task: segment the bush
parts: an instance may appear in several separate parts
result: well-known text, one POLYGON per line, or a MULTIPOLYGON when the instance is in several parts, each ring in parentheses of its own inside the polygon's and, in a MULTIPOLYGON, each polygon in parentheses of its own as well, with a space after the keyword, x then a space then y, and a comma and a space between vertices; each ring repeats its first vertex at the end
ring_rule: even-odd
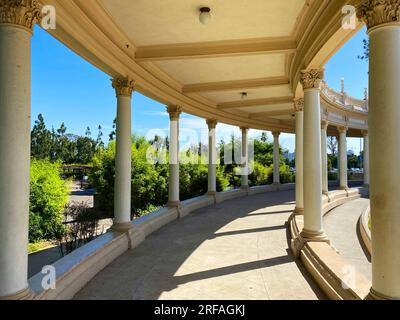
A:
POLYGON ((254 161, 253 166, 253 170, 251 174, 249 176, 249 185, 252 186, 256 186, 265 185, 269 182, 268 181, 271 176, 273 171, 272 167, 267 167, 263 166, 260 162, 254 161))
POLYGON ((280 183, 293 183, 295 180, 295 173, 291 171, 289 166, 284 164, 280 166, 280 183))
MULTIPOLYGON (((131 193, 132 205, 131 212, 135 215, 140 215, 149 210, 155 207, 163 205, 167 202, 168 194, 168 165, 162 164, 148 164, 146 156, 147 149, 150 144, 142 138, 133 137, 132 142, 132 162, 131 193)), ((93 169, 89 177, 90 182, 100 195, 99 198, 99 209, 112 217, 114 206, 114 190, 115 168, 115 142, 111 142, 106 149, 98 151, 93 158, 93 169)))
MULTIPOLYGON (((169 164, 154 164, 148 163, 146 155, 150 143, 141 137, 132 136, 132 172, 131 181, 132 193, 131 197, 132 208, 132 212, 136 216, 140 216, 157 208, 166 204, 168 200, 168 188, 169 164)), ((114 204, 115 155, 115 142, 111 142, 107 148, 103 150, 99 150, 94 157, 93 162, 93 169, 90 175, 90 182, 100 195, 99 198, 98 206, 101 211, 108 213, 108 216, 112 216, 114 204)), ((208 165, 201 164, 180 164, 180 199, 184 200, 205 194, 208 190, 208 165)), ((217 165, 217 191, 225 191, 229 182, 225 176, 221 166, 217 165)), ((194 160, 197 156, 200 163, 200 156, 193 154, 194 160)))
POLYGON ((61 179, 61 171, 59 163, 52 163, 47 160, 32 160, 30 174, 30 201, 29 224, 29 238, 30 242, 35 242, 41 240, 49 240, 57 238, 64 231, 63 222, 63 211, 68 201, 69 187, 68 183, 61 179))

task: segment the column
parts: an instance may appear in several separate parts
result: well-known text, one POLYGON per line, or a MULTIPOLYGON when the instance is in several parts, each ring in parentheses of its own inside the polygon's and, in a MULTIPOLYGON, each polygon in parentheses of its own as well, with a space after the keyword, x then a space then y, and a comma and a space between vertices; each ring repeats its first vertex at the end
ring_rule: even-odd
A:
POLYGON ((347 190, 348 188, 347 175, 347 143, 346 139, 347 127, 338 127, 339 135, 339 186, 341 190, 347 190))
POLYGON ((295 181, 296 185, 295 188, 296 206, 294 212, 296 214, 304 214, 303 195, 303 117, 304 103, 304 99, 298 99, 294 101, 295 117, 296 121, 295 138, 295 158, 296 176, 295 181))
POLYGON ((180 203, 179 192, 179 118, 182 111, 181 107, 174 105, 170 105, 166 107, 170 117, 170 131, 169 154, 169 193, 168 206, 173 207, 179 207, 180 203))
POLYGON ((0 6, 0 205, 0 299, 20 299, 33 297, 27 282, 28 264, 28 246, 30 178, 30 131, 31 49, 31 38, 34 25, 40 20, 41 15, 37 2, 23 0, 21 1, 1 1, 0 6))
POLYGON ((369 112, 368 116, 370 149, 370 186, 372 237, 372 282, 371 297, 379 299, 400 299, 400 200, 400 172, 398 166, 400 159, 399 145, 400 137, 400 91, 398 87, 400 80, 400 25, 399 21, 400 1, 385 1, 369 0, 361 3, 357 10, 357 15, 367 24, 370 41, 369 74, 369 112))
POLYGON ((320 85, 324 74, 324 70, 314 69, 301 72, 301 81, 304 93, 304 166, 303 170, 304 178, 303 184, 304 196, 304 227, 300 234, 292 243, 292 249, 297 258, 305 242, 312 241, 323 241, 328 242, 327 237, 324 232, 322 222, 322 205, 321 150, 321 133, 320 110, 320 85))
POLYGON ((272 132, 273 138, 274 138, 273 155, 273 184, 277 186, 279 186, 280 182, 280 149, 279 140, 280 132, 272 132))
POLYGON ((242 170, 241 181, 241 188, 246 190, 249 188, 248 181, 248 167, 249 165, 248 160, 249 162, 248 155, 248 128, 243 127, 241 128, 242 136, 242 167, 241 172, 242 170))
POLYGON ((116 92, 117 102, 116 135, 115 177, 114 204, 114 219, 112 229, 117 231, 124 232, 133 227, 131 220, 131 147, 132 143, 131 128, 131 99, 134 88, 134 81, 127 78, 113 78, 112 85, 116 92))
POLYGON ((368 188, 369 186, 370 177, 369 170, 369 140, 368 131, 363 131, 364 153, 363 151, 363 162, 364 182, 364 187, 368 188))
POLYGON ((322 120, 321 123, 321 151, 322 171, 322 191, 323 195, 328 193, 328 168, 327 147, 327 130, 328 124, 326 120, 322 120))
POLYGON ((211 195, 215 195, 217 190, 216 187, 216 166, 217 156, 216 141, 216 137, 215 133, 216 129, 217 121, 213 119, 208 119, 207 121, 209 137, 208 160, 208 194, 211 195))

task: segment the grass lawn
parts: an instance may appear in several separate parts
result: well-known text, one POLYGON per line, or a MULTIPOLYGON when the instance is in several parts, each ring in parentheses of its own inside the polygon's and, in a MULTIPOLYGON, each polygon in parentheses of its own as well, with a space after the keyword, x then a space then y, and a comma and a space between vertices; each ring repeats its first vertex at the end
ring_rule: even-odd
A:
POLYGON ((56 244, 55 242, 47 241, 42 241, 34 243, 29 243, 28 246, 28 254, 34 253, 42 250, 50 248, 56 246, 56 244))

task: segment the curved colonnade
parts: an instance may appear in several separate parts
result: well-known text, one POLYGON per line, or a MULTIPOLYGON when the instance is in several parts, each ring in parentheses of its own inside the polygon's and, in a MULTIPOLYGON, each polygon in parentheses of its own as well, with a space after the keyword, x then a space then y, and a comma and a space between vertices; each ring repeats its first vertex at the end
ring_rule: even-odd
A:
MULTIPOLYGON (((296 255, 303 256, 315 246, 325 246, 329 241, 322 226, 322 215, 326 208, 323 204, 328 200, 330 206, 337 202, 328 191, 325 148, 327 135, 339 135, 340 179, 341 197, 352 198, 352 191, 347 187, 346 160, 346 136, 365 136, 365 185, 371 185, 371 211, 373 223, 372 235, 374 252, 371 298, 400 298, 400 286, 398 240, 395 235, 400 226, 396 215, 398 188, 395 164, 400 160, 396 150, 397 139, 400 135, 398 126, 400 93, 393 84, 399 83, 400 66, 397 59, 400 48, 399 1, 315 1, 299 14, 296 37, 293 43, 263 42, 262 52, 285 52, 287 60, 286 80, 293 93, 289 98, 276 97, 240 102, 214 102, 195 92, 194 86, 184 85, 149 61, 160 59, 187 58, 192 55, 216 55, 229 56, 245 46, 253 55, 261 51, 253 42, 221 44, 222 53, 211 53, 212 46, 205 46, 203 51, 188 44, 182 51, 169 47, 135 47, 99 0, 92 4, 78 0, 72 2, 23 0, 18 2, 1 2, 0 41, 0 92, 5 106, 0 109, 0 125, 1 177, 0 192, 2 207, 0 218, 0 266, 0 298, 28 298, 34 296, 31 288, 37 288, 38 277, 29 286, 27 276, 27 255, 29 171, 30 40, 34 25, 42 19, 40 8, 42 4, 54 5, 57 9, 58 28, 49 32, 84 58, 111 76, 117 97, 117 132, 115 217, 113 231, 101 237, 65 259, 60 271, 63 277, 81 272, 82 278, 77 277, 64 288, 67 297, 104 266, 99 259, 107 263, 142 239, 147 232, 197 207, 218 200, 215 191, 215 128, 218 121, 239 126, 242 130, 242 166, 248 165, 247 134, 249 128, 274 131, 274 153, 277 160, 280 132, 296 133, 297 158, 296 205, 293 232, 293 249, 296 255), (130 119, 132 90, 137 90, 167 105, 170 118, 170 160, 169 201, 166 208, 147 217, 146 231, 140 230, 130 218, 130 154, 127 149, 131 134, 130 119), (369 100, 357 100, 346 96, 345 92, 335 93, 323 83, 324 74, 323 65, 357 29, 347 30, 340 27, 341 7, 346 4, 356 4, 359 18, 367 24, 371 43, 369 100), (179 116, 182 111, 207 119, 210 139, 209 196, 184 203, 179 201, 179 116), (289 117, 278 113, 258 114, 244 113, 240 108, 263 104, 283 103, 291 103, 289 117), (108 257, 99 256, 98 246, 107 250, 103 253, 108 257), (93 267, 88 271, 85 266, 85 261, 91 261, 93 267)), ((279 181, 279 165, 275 160, 273 186, 256 189, 249 188, 247 176, 243 174, 241 190, 221 194, 222 198, 264 190, 286 188, 279 181)), ((244 85, 236 82, 215 85, 240 88, 244 85)), ((251 81, 253 86, 259 85, 258 81, 251 81)), ((42 293, 36 297, 47 297, 42 293)))

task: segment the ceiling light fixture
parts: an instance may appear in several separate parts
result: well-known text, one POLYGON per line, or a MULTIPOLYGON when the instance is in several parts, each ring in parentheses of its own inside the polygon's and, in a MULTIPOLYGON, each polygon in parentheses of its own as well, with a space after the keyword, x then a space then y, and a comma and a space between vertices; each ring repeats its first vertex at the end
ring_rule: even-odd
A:
POLYGON ((199 19, 202 24, 206 24, 210 21, 211 17, 210 11, 212 10, 208 7, 203 7, 201 8, 200 9, 200 14, 199 19))

